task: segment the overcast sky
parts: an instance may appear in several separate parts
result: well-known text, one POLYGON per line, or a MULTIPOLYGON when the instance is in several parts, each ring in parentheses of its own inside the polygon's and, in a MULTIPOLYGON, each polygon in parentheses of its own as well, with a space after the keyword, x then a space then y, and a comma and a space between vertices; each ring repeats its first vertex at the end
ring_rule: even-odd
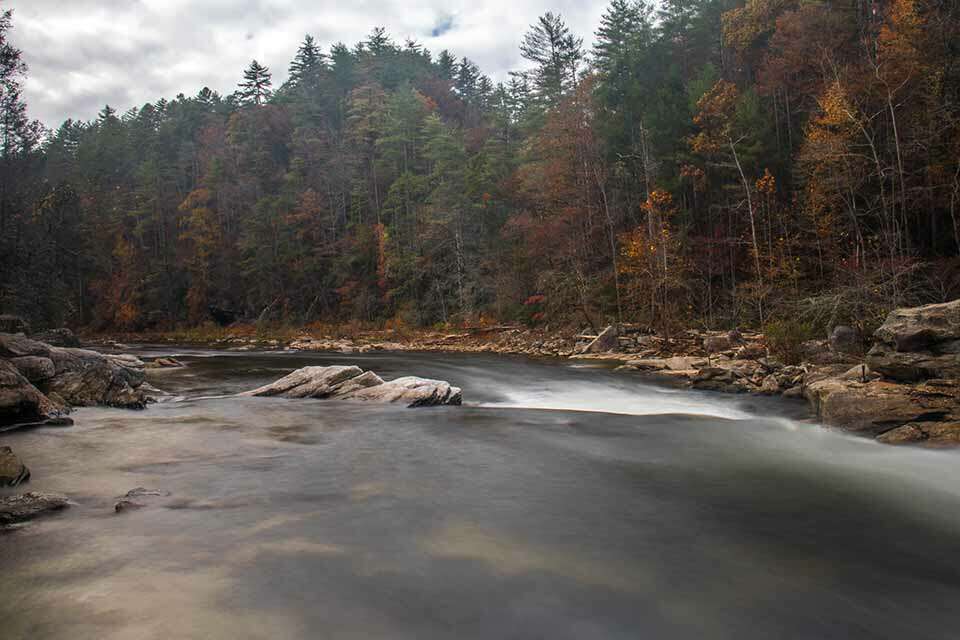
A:
POLYGON ((589 46, 607 0, 418 0, 414 3, 403 0, 69 0, 5 0, 0 5, 15 10, 11 41, 22 50, 30 72, 25 92, 31 116, 54 128, 67 118, 91 120, 105 103, 120 111, 181 93, 192 95, 205 86, 225 94, 233 91, 249 61, 255 58, 273 71, 275 87, 285 79, 287 67, 305 33, 311 33, 325 49, 338 40, 351 46, 377 26, 384 26, 397 42, 413 37, 435 54, 447 47, 457 56, 468 56, 495 79, 505 79, 507 71, 523 66, 517 48, 529 24, 545 11, 560 12, 571 29, 589 46))

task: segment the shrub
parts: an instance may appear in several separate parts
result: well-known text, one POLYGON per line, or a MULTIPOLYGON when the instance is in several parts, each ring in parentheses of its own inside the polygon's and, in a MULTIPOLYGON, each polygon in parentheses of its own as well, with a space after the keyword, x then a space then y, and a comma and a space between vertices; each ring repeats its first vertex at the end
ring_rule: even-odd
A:
POLYGON ((787 319, 774 321, 767 324, 765 328, 765 339, 771 354, 785 364, 792 365, 800 364, 803 357, 803 343, 817 337, 816 327, 811 323, 787 319))

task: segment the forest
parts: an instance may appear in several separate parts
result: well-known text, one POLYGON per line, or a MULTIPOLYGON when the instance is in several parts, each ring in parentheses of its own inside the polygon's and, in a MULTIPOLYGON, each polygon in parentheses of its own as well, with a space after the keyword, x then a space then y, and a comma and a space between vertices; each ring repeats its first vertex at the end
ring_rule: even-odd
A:
POLYGON ((556 12, 543 14, 520 39, 525 68, 496 83, 470 60, 447 50, 432 53, 415 41, 398 42, 382 27, 352 46, 303 38, 284 83, 274 85, 270 69, 253 60, 229 95, 207 88, 122 111, 106 105, 94 121, 67 120, 53 131, 30 119, 23 93, 29 55, 9 43, 16 16, 7 10, 0 23, 0 312, 21 314, 39 326, 67 326, 98 331, 151 331, 237 320, 293 326, 351 322, 380 327, 467 326, 505 322, 547 327, 627 322, 655 329, 759 327, 795 324, 875 326, 891 307, 960 298, 960 6, 944 0, 612 0, 591 44, 579 40, 556 12))

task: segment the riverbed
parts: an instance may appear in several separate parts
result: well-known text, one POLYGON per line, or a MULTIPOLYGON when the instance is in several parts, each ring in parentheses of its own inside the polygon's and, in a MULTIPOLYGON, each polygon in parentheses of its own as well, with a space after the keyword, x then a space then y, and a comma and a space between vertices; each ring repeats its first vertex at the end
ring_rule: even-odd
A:
POLYGON ((919 639, 955 639, 960 609, 960 452, 887 447, 802 421, 802 405, 655 386, 593 366, 467 354, 235 353, 163 347, 136 351, 143 357, 174 354, 188 367, 151 373, 150 382, 170 394, 144 412, 81 408, 73 426, 3 434, 0 444, 10 445, 34 473, 27 490, 63 492, 74 501, 70 509, 0 536, 0 638, 12 639, 385 638, 919 639), (463 388, 464 406, 416 409, 318 400, 232 397, 307 365, 357 364, 388 378, 411 374, 443 379, 463 388), (115 514, 116 499, 136 486, 162 491, 143 508, 115 514))

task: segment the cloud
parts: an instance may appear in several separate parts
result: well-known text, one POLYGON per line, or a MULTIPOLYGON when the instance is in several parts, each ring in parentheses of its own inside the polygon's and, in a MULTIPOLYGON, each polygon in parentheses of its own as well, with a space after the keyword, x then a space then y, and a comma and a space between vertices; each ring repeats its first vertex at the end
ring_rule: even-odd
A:
POLYGON ((359 0, 349 3, 317 2, 313 0, 8 0, 5 5, 14 10, 14 27, 9 39, 22 50, 30 70, 25 92, 30 114, 53 128, 67 118, 90 120, 107 103, 119 111, 182 93, 191 96, 205 86, 225 94, 232 92, 252 58, 271 68, 276 86, 286 78, 288 65, 305 34, 312 34, 325 48, 339 40, 350 45, 365 38, 375 26, 384 26, 395 41, 416 40, 435 54, 444 49, 469 58, 495 79, 506 79, 509 71, 524 66, 518 47, 524 32, 544 11, 560 12, 571 29, 589 44, 606 4, 606 0, 537 0, 521 3, 498 0, 483 2, 426 0, 412 7, 404 0, 359 0))

